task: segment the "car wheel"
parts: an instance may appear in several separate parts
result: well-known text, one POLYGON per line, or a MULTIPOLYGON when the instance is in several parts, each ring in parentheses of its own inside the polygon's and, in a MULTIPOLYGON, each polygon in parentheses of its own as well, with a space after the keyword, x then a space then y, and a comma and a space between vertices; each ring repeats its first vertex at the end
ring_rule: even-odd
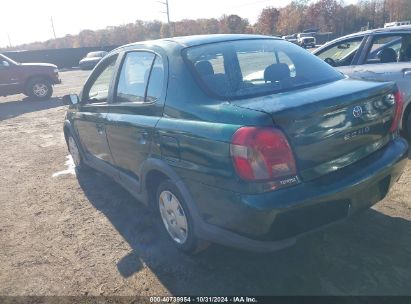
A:
POLYGON ((37 100, 46 100, 50 98, 52 96, 53 92, 53 88, 49 81, 45 79, 41 78, 37 78, 30 80, 27 86, 27 95, 31 98, 37 100))
POLYGON ((75 167, 78 168, 78 169, 83 167, 83 161, 81 156, 80 151, 76 142, 72 135, 69 135, 67 140, 69 153, 72 157, 75 167))
POLYGON ((158 209, 162 222, 163 226, 169 237, 178 249, 188 254, 195 254, 204 250, 208 247, 209 243, 197 238, 194 233, 194 224, 189 212, 188 208, 179 191, 175 184, 169 180, 166 180, 159 185, 157 192, 157 199, 158 209))

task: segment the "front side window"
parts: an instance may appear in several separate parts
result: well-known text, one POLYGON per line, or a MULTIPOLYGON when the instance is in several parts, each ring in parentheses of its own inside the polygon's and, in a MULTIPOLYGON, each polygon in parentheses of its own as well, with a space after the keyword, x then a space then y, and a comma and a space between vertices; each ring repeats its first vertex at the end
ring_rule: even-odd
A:
POLYGON ((206 91, 221 98, 230 99, 236 99, 293 90, 318 84, 334 81, 342 78, 341 74, 305 50, 284 40, 264 39, 254 39, 223 42, 191 47, 184 50, 183 55, 193 71, 201 86, 206 91))
POLYGON ((333 66, 347 66, 351 64, 353 60, 355 55, 359 48, 363 40, 363 37, 358 37, 353 39, 341 41, 326 49, 316 54, 320 58, 328 63, 333 66))
MULTIPOLYGON (((117 102, 144 102, 146 97, 147 84, 148 84, 152 67, 154 71, 153 65, 156 55, 150 52, 136 51, 138 52, 131 52, 127 54, 121 69, 117 90, 117 102)), ((152 76, 154 81, 158 80, 158 73, 159 65, 157 61, 157 65, 152 76)), ((157 90, 151 86, 150 94, 153 95, 153 91, 157 90)))
POLYGON ((111 57, 103 64, 103 68, 95 79, 91 86, 87 95, 86 96, 88 103, 107 102, 108 97, 109 89, 112 77, 114 73, 115 63, 116 63, 117 55, 111 57))

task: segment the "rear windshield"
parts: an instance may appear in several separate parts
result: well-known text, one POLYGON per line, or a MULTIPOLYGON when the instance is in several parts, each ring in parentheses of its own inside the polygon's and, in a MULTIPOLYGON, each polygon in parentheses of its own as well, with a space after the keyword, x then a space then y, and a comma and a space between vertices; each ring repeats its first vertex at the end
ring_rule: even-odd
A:
POLYGON ((183 56, 190 66, 203 89, 214 96, 226 99, 237 99, 265 95, 307 87, 338 80, 344 78, 341 74, 309 52, 298 46, 283 40, 263 39, 255 39, 251 40, 240 40, 209 44, 187 48, 183 52, 183 56))

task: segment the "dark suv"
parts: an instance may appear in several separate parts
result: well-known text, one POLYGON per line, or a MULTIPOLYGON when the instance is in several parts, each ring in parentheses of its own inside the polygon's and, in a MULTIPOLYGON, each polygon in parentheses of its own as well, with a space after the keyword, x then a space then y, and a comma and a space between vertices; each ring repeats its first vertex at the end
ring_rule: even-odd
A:
POLYGON ((1 54, 0 55, 0 96, 5 96, 23 93, 33 99, 40 100, 48 99, 52 96, 53 90, 53 85, 61 83, 56 65, 44 63, 18 63, 7 57, 1 54))
POLYGON ((402 173, 407 160, 408 145, 398 134, 398 125, 401 113, 402 95, 393 83, 376 83, 348 79, 321 60, 292 43, 271 37, 248 35, 211 35, 175 38, 137 43, 121 47, 108 54, 96 67, 85 84, 81 96, 69 95, 63 99, 69 107, 64 125, 64 134, 71 154, 77 167, 90 166, 110 176, 142 202, 157 210, 167 233, 178 248, 187 252, 195 252, 204 248, 208 241, 259 251, 279 249, 294 244, 296 236, 342 219, 383 199, 402 173))

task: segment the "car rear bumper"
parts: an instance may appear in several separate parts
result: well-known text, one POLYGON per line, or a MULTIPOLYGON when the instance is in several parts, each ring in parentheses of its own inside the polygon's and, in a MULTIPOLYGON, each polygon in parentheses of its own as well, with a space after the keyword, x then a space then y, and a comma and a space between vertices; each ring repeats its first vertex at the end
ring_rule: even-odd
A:
POLYGON ((257 251, 273 251, 287 247, 295 243, 297 237, 308 232, 313 231, 346 218, 362 209, 368 208, 384 198, 392 186, 400 177, 406 164, 408 155, 408 144, 403 138, 397 138, 382 149, 376 152, 359 162, 315 180, 280 190, 254 195, 248 195, 229 192, 218 188, 202 185, 198 185, 193 181, 184 181, 192 193, 199 193, 195 188, 201 187, 204 194, 195 196, 195 204, 198 214, 196 231, 199 237, 218 243, 248 250, 257 251))

